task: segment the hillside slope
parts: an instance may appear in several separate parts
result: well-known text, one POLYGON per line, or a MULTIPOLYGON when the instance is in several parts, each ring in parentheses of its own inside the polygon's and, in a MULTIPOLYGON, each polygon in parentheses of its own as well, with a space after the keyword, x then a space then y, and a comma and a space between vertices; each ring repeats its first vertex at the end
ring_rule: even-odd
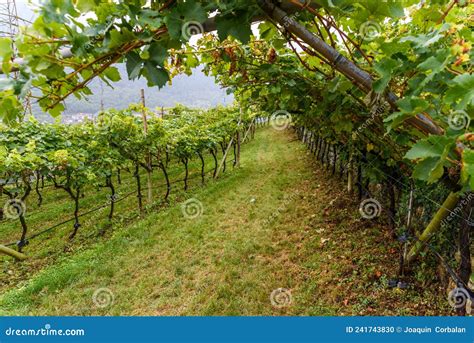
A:
POLYGON ((117 229, 112 236, 37 273, 23 286, 0 295, 0 314, 5 315, 359 315, 433 315, 450 314, 445 297, 439 290, 411 288, 403 292, 386 288, 387 280, 396 274, 398 253, 396 244, 387 244, 386 230, 361 220, 356 206, 340 184, 312 162, 311 157, 291 133, 266 129, 257 130, 256 139, 243 147, 242 167, 207 185, 189 192, 188 198, 197 199, 202 205, 202 214, 194 218, 183 216, 182 204, 176 204, 160 212, 155 212, 127 227, 117 229))

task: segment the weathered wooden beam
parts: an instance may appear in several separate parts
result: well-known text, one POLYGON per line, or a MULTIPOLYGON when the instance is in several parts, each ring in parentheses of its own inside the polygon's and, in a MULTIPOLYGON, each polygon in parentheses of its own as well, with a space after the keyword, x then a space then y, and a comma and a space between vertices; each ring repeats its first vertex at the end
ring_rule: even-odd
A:
MULTIPOLYGON (((263 11, 273 20, 284 27, 287 30, 305 42, 328 60, 331 64, 331 66, 349 79, 363 91, 368 93, 373 90, 373 80, 371 75, 357 66, 351 61, 310 31, 304 26, 295 20, 285 11, 269 0, 257 0, 263 11)), ((406 119, 406 122, 427 134, 443 135, 444 130, 435 123, 428 117, 422 114, 406 119)), ((386 100, 394 110, 398 109, 397 103, 398 97, 391 92, 386 92, 386 100)))

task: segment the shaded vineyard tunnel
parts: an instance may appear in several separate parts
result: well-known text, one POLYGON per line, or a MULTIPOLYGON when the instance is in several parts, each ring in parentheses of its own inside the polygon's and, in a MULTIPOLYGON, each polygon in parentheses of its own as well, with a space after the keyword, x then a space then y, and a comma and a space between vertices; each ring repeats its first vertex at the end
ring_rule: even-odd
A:
MULTIPOLYGON (((189 196, 201 200, 203 207, 202 215, 194 219, 183 218, 180 203, 158 213, 154 211, 127 227, 118 227, 99 242, 78 250, 68 252, 65 262, 48 265, 41 273, 33 274, 25 286, 5 292, 0 298, 1 314, 70 315, 329 315, 436 315, 453 313, 437 287, 424 288, 413 282, 408 289, 387 288, 387 281, 397 274, 398 242, 387 242, 389 234, 384 221, 360 218, 357 200, 346 192, 344 183, 324 164, 317 162, 313 152, 299 142, 295 133, 265 127, 257 130, 256 139, 243 146, 241 167, 202 188, 191 188, 189 196), (113 293, 115 301, 110 306, 102 308, 93 305, 91 298, 95 290, 104 288, 113 293), (270 294, 281 287, 291 294, 291 303, 275 306, 270 301, 270 294)), ((78 245, 86 245, 89 232, 83 232, 78 245)), ((28 249, 38 249, 36 244, 28 249)))
MULTIPOLYGON (((258 2, 266 18, 273 22, 278 24, 293 35, 303 41, 316 52, 321 55, 330 63, 331 67, 348 79, 366 94, 371 94, 373 90, 373 76, 359 67, 337 50, 291 17, 295 11, 315 9, 313 2, 305 3, 303 7, 301 2, 285 1, 281 4, 266 0, 262 0, 258 2)), ((413 249, 404 257, 413 263, 420 251, 425 248, 424 244, 439 230, 441 224, 456 207, 461 199, 456 193, 461 189, 457 184, 459 174, 455 174, 454 181, 452 177, 442 179, 447 181, 447 186, 452 192, 440 207, 438 212, 434 215, 425 232, 420 235, 420 242, 416 242, 413 249)), ((465 217, 459 241, 462 247, 460 278, 466 289, 471 272, 469 260, 471 254, 469 250, 470 244, 465 243, 472 241, 469 235, 470 230, 466 229, 469 217, 465 217)), ((412 127, 427 135, 442 135, 445 131, 426 115, 422 113, 414 117, 408 118, 405 122, 406 126, 412 127)), ((391 114, 397 110, 397 98, 392 92, 388 91, 383 95, 390 107, 391 114)), ((206 32, 214 31, 217 27, 214 19, 210 18, 203 25, 206 32)), ((358 182, 360 198, 364 197, 362 190, 363 185, 358 182)), ((262 20, 264 16, 260 15, 255 18, 256 22, 262 20)), ((325 142, 324 149, 330 148, 330 143, 325 142)), ((459 155, 463 151, 456 148, 455 152, 459 155)), ((445 169, 444 173, 449 175, 450 171, 445 169)), ((62 56, 67 59, 68 51, 62 56)), ((361 150, 361 154, 366 153, 361 150)), ((398 160, 397 163, 403 164, 398 160)), ((336 148, 332 148, 334 152, 336 148)))

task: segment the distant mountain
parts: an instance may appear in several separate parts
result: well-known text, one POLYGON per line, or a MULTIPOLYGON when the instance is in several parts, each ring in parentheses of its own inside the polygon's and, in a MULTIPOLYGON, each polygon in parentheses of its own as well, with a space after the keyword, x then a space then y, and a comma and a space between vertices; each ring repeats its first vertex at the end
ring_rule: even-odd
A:
MULTIPOLYGON (((179 103, 189 107, 200 108, 205 108, 214 107, 218 105, 231 105, 234 99, 233 95, 227 95, 226 90, 221 88, 215 82, 213 78, 206 76, 203 72, 198 69, 194 70, 191 76, 183 75, 179 75, 174 78, 171 85, 167 85, 161 89, 157 87, 147 87, 146 80, 142 78, 134 81, 129 80, 123 64, 119 64, 115 66, 119 69, 123 80, 112 84, 113 89, 99 79, 92 81, 89 86, 93 94, 84 99, 79 100, 72 95, 66 100, 65 105, 66 109, 63 113, 63 119, 67 122, 71 121, 66 119, 69 116, 76 116, 79 114, 86 114, 90 117, 98 113, 101 108, 101 99, 105 109, 109 108, 122 109, 128 107, 130 103, 136 103, 140 102, 140 90, 144 88, 146 106, 150 108, 162 107, 172 107, 179 103)), ((37 104, 32 104, 33 114, 43 121, 50 121, 53 119, 48 115, 43 113, 37 104)))
MULTIPOLYGON (((216 106, 220 104, 225 105, 230 105, 233 101, 233 95, 227 95, 226 90, 221 88, 215 83, 213 78, 207 76, 198 69, 194 70, 191 76, 183 75, 179 75, 174 78, 171 85, 167 85, 161 89, 154 87, 148 88, 146 80, 143 78, 133 81, 128 80, 124 64, 119 64, 115 66, 119 69, 122 79, 120 82, 112 83, 113 89, 99 79, 94 80, 89 86, 93 94, 84 99, 80 100, 72 96, 66 100, 66 108, 63 115, 65 116, 78 113, 93 114, 97 113, 100 109, 102 100, 105 108, 111 108, 122 109, 127 107, 131 103, 136 103, 140 102, 140 91, 143 87, 145 91, 145 96, 146 106, 151 108, 160 107, 172 107, 179 103, 190 107, 201 108, 207 108, 216 106)), ((34 106, 34 112, 37 113, 41 112, 38 106, 34 106)))

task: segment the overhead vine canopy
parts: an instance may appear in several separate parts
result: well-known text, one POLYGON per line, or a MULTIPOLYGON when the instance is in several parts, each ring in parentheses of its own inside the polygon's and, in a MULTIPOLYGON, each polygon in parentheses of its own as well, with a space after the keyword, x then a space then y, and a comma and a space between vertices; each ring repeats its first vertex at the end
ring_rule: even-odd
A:
POLYGON ((344 144, 349 144, 376 154, 385 165, 393 166, 408 159, 415 161, 414 176, 432 183, 444 176, 456 184, 460 180, 465 190, 474 188, 474 154, 471 148, 473 139, 471 120, 474 102, 474 78, 472 74, 472 32, 473 6, 470 0, 434 1, 327 0, 307 1, 298 0, 150 1, 132 1, 120 2, 89 0, 64 1, 47 1, 39 8, 37 18, 31 26, 24 28, 13 44, 8 38, 0 40, 0 56, 3 73, 11 76, 0 80, 0 107, 3 120, 9 123, 18 122, 22 118, 21 98, 31 93, 43 109, 57 117, 63 109, 63 100, 70 95, 84 97, 91 93, 87 85, 96 76, 110 83, 120 80, 120 74, 113 64, 125 62, 129 79, 146 78, 150 86, 164 86, 176 73, 187 72, 204 62, 207 71, 233 90, 242 105, 254 104, 269 112, 283 109, 293 114, 295 120, 317 129, 329 139, 344 144), (214 31, 218 34, 205 35, 195 44, 188 43, 193 35, 214 31), (15 79, 11 73, 14 69, 20 72, 15 79))

